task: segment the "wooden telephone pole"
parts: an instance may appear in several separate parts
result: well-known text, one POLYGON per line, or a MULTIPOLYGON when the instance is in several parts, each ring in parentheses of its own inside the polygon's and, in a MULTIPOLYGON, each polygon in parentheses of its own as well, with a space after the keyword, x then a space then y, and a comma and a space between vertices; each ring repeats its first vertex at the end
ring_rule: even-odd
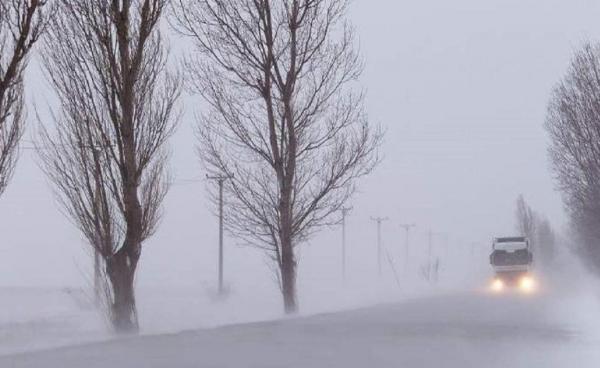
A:
POLYGON ((341 210, 342 216, 342 222, 341 220, 342 228, 342 277, 344 284, 346 280, 346 219, 347 215, 352 209, 352 207, 343 207, 339 210, 341 210))
POLYGON ((413 223, 410 224, 400 224, 400 227, 404 229, 405 233, 405 246, 404 267, 404 272, 405 276, 406 276, 408 272, 409 262, 409 234, 411 229, 417 226, 413 223))
POLYGON ((223 234, 224 230, 223 221, 223 186, 225 180, 233 178, 233 175, 224 175, 212 176, 206 175, 207 179, 217 181, 219 189, 219 197, 218 201, 219 211, 219 234, 218 257, 218 291, 219 295, 224 295, 223 276, 223 263, 224 258, 223 243, 223 234))
POLYGON ((378 273, 380 277, 381 275, 382 270, 381 263, 382 248, 381 239, 381 228, 382 222, 389 220, 389 218, 387 217, 374 217, 376 218, 371 217, 371 220, 376 222, 377 226, 377 251, 378 273))

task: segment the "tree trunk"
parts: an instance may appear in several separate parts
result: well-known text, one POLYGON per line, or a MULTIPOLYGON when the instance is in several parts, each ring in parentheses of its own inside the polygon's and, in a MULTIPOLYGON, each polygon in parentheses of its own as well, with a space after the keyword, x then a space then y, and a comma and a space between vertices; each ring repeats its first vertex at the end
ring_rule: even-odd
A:
POLYGON ((98 307, 101 303, 102 295, 102 285, 101 264, 100 260, 101 256, 98 250, 94 248, 94 292, 95 302, 98 307))
POLYGON ((281 283, 281 290, 283 295, 284 307, 285 314, 292 314, 298 311, 296 287, 296 261, 293 247, 292 232, 292 218, 291 191, 291 185, 283 178, 281 188, 281 200, 279 204, 279 209, 281 214, 280 225, 281 261, 280 265, 281 283))
POLYGON ((298 312, 297 296, 296 285, 296 266, 295 261, 291 262, 286 262, 282 263, 281 277, 282 275, 282 290, 284 306, 284 310, 286 314, 293 314, 298 312))
POLYGON ((139 329, 135 299, 134 288, 134 280, 135 268, 137 264, 137 259, 132 259, 124 247, 111 258, 107 263, 107 269, 111 283, 113 294, 113 299, 111 307, 112 323, 115 330, 120 333, 136 333, 139 329))
POLYGON ((282 242, 281 281, 282 291, 284 306, 284 310, 286 314, 293 314, 297 312, 298 308, 296 284, 296 262, 293 250, 291 239, 282 242))

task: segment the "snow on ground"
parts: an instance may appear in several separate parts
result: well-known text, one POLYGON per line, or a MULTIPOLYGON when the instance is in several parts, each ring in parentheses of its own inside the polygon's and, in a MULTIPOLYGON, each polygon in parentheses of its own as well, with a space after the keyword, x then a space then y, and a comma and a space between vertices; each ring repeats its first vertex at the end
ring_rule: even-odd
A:
POLYGON ((88 368, 179 367, 434 367, 442 365, 449 367, 568 367, 577 361, 578 368, 595 367, 600 364, 600 302, 592 290, 598 290, 598 284, 581 271, 576 272, 565 267, 551 274, 559 277, 540 279, 541 291, 538 295, 491 295, 482 291, 464 291, 470 280, 472 289, 480 289, 487 275, 473 276, 473 271, 458 273, 453 282, 442 282, 436 288, 415 278, 405 280, 400 286, 392 279, 365 279, 362 285, 353 281, 342 288, 339 282, 322 282, 321 275, 300 283, 302 317, 282 319, 280 295, 275 287, 237 285, 225 300, 216 299, 206 286, 185 287, 140 285, 137 291, 142 336, 118 338, 111 334, 106 324, 84 291, 74 288, 0 288, 0 367, 88 368))
MULTIPOLYGON (((75 288, 22 288, 0 288, 0 356, 84 343, 104 341, 114 338, 100 311, 96 309, 89 292, 75 288)), ((201 288, 177 287, 144 287, 137 290, 138 309, 142 335, 150 335, 179 332, 179 331, 277 319, 283 316, 277 288, 233 290, 227 298, 219 299, 211 292, 201 288)), ((338 289, 323 288, 314 291, 302 301, 302 315, 308 315, 371 305, 384 301, 400 300, 408 294, 388 289, 338 289)), ((419 295, 413 291, 411 295, 419 295)))
POLYGON ((34 350, 57 346, 102 340, 109 338, 105 323, 99 316, 89 298, 81 290, 68 288, 60 289, 24 287, 20 288, 0 288, 0 355, 16 352, 34 350))
POLYGON ((198 367, 413 367, 565 367, 577 364, 578 368, 597 367, 600 362, 600 352, 597 348, 600 339, 596 333, 597 326, 589 323, 597 310, 591 299, 566 301, 553 295, 526 297, 515 295, 496 296, 479 293, 461 293, 417 298, 401 302, 350 311, 325 314, 293 319, 226 326, 213 329, 204 329, 173 334, 120 339, 102 343, 4 357, 0 358, 0 367, 23 368, 39 367, 50 368, 84 367, 88 368, 173 367, 177 368, 198 367), (582 314, 587 314, 588 324, 580 323, 582 314))

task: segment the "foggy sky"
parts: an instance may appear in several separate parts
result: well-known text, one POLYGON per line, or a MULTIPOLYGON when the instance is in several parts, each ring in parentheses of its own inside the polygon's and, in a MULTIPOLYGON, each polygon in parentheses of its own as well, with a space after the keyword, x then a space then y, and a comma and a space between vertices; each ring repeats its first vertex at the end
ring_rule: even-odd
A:
MULTIPOLYGON (((387 130, 382 152, 385 159, 372 176, 362 181, 349 218, 349 267, 357 272, 370 272, 374 264, 374 226, 369 216, 390 216, 384 227, 384 244, 392 250, 404 243, 398 223, 416 222, 415 246, 420 246, 428 229, 447 234, 452 247, 475 243, 485 249, 492 237, 514 233, 514 201, 521 192, 532 206, 561 229, 565 222, 559 195, 554 191, 546 153, 547 140, 542 126, 550 90, 566 69, 573 50, 585 40, 600 40, 600 5, 597 1, 521 0, 486 1, 476 0, 444 1, 354 0, 349 19, 355 24, 366 66, 361 83, 366 88, 369 117, 387 130)), ((91 263, 82 236, 61 212, 26 140, 13 180, 0 200, 0 285, 83 285, 91 263)), ((177 181, 166 198, 163 219, 156 235, 144 244, 138 283, 144 285, 211 285, 215 279, 217 224, 209 209, 203 180, 186 181, 205 177, 196 158, 193 135, 193 113, 199 104, 197 96, 182 99, 186 112, 176 133, 170 142, 172 173, 177 181)), ((339 229, 326 229, 301 251, 300 280, 337 280, 339 273, 339 229)), ((233 285, 272 285, 262 251, 235 246, 235 240, 226 237, 226 277, 233 285)), ((33 139, 35 123, 34 104, 43 107, 53 99, 36 61, 31 62, 26 85, 29 115, 25 140, 33 139)), ((170 34, 172 44, 180 46, 183 41, 170 34)), ((40 117, 51 124, 47 114, 40 117)))

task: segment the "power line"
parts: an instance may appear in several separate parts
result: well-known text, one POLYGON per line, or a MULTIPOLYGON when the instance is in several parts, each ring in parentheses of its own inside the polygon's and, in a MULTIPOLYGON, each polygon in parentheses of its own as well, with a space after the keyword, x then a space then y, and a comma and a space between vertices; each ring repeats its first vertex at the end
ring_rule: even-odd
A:
MULTIPOLYGON (((57 144, 52 146, 48 146, 36 145, 36 142, 29 140, 22 140, 22 142, 26 142, 33 145, 29 146, 20 144, 18 149, 25 150, 30 150, 34 151, 41 150, 47 150, 52 149, 56 146, 63 147, 76 147, 78 146, 84 148, 100 148, 115 147, 115 144, 109 145, 87 145, 65 144, 57 144)), ((178 186, 185 185, 190 185, 204 181, 207 179, 193 178, 182 178, 184 179, 179 179, 167 181, 167 184, 178 186)))
POLYGON ((191 185, 207 180, 205 179, 197 179, 191 178, 189 179, 178 179, 169 181, 168 184, 178 186, 191 185))
POLYGON ((396 283, 398 287, 401 287, 400 281, 395 267, 392 259, 386 247, 384 247, 386 257, 394 275, 396 283))
POLYGON ((38 145, 35 141, 29 140, 21 140, 21 142, 25 142, 29 145, 24 145, 21 143, 19 143, 19 149, 28 150, 48 150, 53 149, 56 147, 68 147, 89 148, 102 148, 115 147, 117 144, 85 144, 67 143, 69 144, 61 143, 54 143, 51 145, 38 145))

